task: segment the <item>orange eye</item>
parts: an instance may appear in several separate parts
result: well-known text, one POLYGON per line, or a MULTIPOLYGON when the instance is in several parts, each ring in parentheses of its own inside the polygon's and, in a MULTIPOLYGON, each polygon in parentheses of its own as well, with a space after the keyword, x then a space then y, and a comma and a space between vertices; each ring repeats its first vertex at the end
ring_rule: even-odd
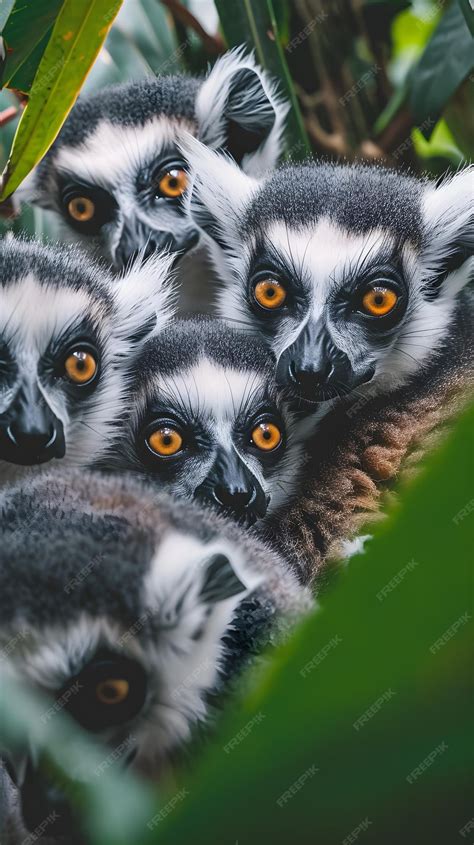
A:
POLYGON ((164 174, 160 179, 158 183, 158 190, 161 195, 170 198, 176 198, 181 196, 185 191, 187 184, 187 174, 183 169, 173 168, 164 174))
POLYGON ((65 371, 70 380, 76 384, 83 385, 91 381, 97 373, 98 365, 96 360, 92 354, 85 350, 77 349, 69 354, 65 362, 65 371))
POLYGON ((277 448, 280 444, 282 440, 282 435, 280 430, 276 424, 269 422, 262 422, 253 429, 251 437, 254 444, 257 448, 263 451, 271 451, 277 448))
POLYGON ((67 208, 70 215, 73 219, 79 222, 87 222, 91 221, 95 214, 95 204, 89 197, 75 197, 69 201, 67 208))
POLYGON ((96 696, 99 702, 106 705, 116 705, 121 703, 129 696, 130 686, 128 681, 124 679, 117 679, 111 678, 100 682, 96 687, 96 696))
POLYGON ((156 454, 160 456, 167 457, 175 455, 181 450, 183 443, 183 439, 179 432, 169 427, 162 427, 153 432, 148 438, 148 444, 151 450, 156 454))
POLYGON ((384 316, 392 311, 398 301, 398 296, 392 289, 381 286, 377 286, 367 290, 363 297, 362 302, 363 307, 368 314, 379 317, 384 316))
POLYGON ((277 281, 273 279, 267 279, 258 282, 255 286, 254 291, 255 298, 258 304, 263 308, 272 310, 277 309, 283 305, 286 299, 287 294, 283 286, 277 281))

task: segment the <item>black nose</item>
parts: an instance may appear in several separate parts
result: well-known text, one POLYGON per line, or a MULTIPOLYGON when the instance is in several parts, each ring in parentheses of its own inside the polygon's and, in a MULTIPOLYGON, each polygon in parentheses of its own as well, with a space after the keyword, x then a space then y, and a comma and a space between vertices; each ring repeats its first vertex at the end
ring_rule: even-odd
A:
POLYGON ((254 488, 244 489, 233 486, 226 486, 222 484, 217 484, 214 488, 213 495, 218 504, 237 510, 242 510, 247 507, 255 496, 255 492, 254 488))
POLYGON ((298 388, 298 392, 304 396, 310 399, 317 396, 318 392, 328 381, 333 372, 333 368, 332 364, 328 362, 317 369, 304 368, 300 368, 292 361, 289 365, 289 375, 290 381, 298 388))
POLYGON ((18 425, 14 423, 7 428, 7 435, 12 443, 26 452, 34 454, 38 454, 49 447, 54 445, 57 435, 55 428, 51 425, 48 431, 41 431, 33 426, 29 429, 24 430, 18 425))

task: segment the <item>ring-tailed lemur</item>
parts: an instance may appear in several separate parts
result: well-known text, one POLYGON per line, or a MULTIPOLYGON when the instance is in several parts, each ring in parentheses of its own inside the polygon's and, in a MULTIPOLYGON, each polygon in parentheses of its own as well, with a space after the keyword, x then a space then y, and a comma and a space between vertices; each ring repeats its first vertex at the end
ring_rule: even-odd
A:
POLYGON ((172 292, 167 280, 168 260, 154 256, 143 263, 139 262, 117 282, 104 267, 89 261, 75 248, 45 246, 35 241, 0 239, 0 484, 31 474, 39 465, 60 458, 61 464, 84 465, 93 462, 108 444, 112 436, 114 421, 122 410, 127 386, 125 373, 133 354, 146 334, 165 325, 172 312, 172 292))
POLYGON ((179 497, 206 501, 221 512, 249 525, 271 513, 276 513, 295 494, 304 463, 305 441, 313 431, 311 418, 297 420, 275 385, 273 356, 259 337, 240 332, 222 321, 201 319, 176 321, 155 337, 145 343, 133 366, 134 376, 131 388, 130 414, 121 426, 119 440, 113 442, 110 454, 102 459, 107 468, 138 472, 179 497))
MULTIPOLYGON (((184 253, 196 246, 201 234, 187 211, 183 198, 187 180, 187 164, 177 144, 185 131, 191 132, 212 148, 226 149, 247 174, 258 174, 274 167, 278 160, 287 106, 278 93, 274 83, 241 48, 221 56, 204 79, 182 76, 164 76, 107 88, 94 95, 79 100, 51 149, 19 192, 20 197, 58 214, 68 237, 101 254, 116 268, 124 268, 140 249, 147 253, 166 248, 174 252, 184 253)), ((192 259, 178 265, 179 278, 185 285, 182 307, 188 310, 206 310, 211 291, 197 282, 196 274, 200 261, 194 253, 192 259)))
POLYGON ((223 246, 232 272, 232 282, 223 285, 220 298, 221 316, 238 319, 267 338, 277 360, 277 380, 301 402, 324 413, 340 396, 368 391, 389 392, 418 376, 428 367, 436 367, 447 353, 446 338, 456 333, 460 310, 471 307, 463 290, 473 276, 474 218, 474 167, 468 167, 436 184, 382 168, 364 165, 309 164, 283 167, 259 182, 240 172, 228 158, 207 149, 189 136, 184 146, 195 175, 191 203, 197 221, 223 246))
MULTIPOLYGON (((205 726, 239 672, 267 645, 277 642, 294 622, 312 607, 312 599, 284 561, 234 525, 190 502, 178 502, 164 494, 160 497, 131 478, 72 471, 68 474, 52 473, 26 487, 19 485, 0 497, 0 652, 3 670, 49 695, 53 715, 57 700, 78 723, 113 749, 125 748, 118 765, 131 764, 139 771, 159 779, 200 724, 205 726)), ((36 757, 22 762, 10 754, 7 767, 20 788, 24 823, 31 832, 51 813, 56 814, 47 834, 71 834, 77 829, 66 801, 55 784, 48 783, 36 757)))
POLYGON ((361 530, 366 531, 370 523, 381 518, 381 507, 387 497, 392 498, 396 483, 404 476, 411 476, 423 466, 423 459, 450 427, 454 418, 474 397, 474 373, 473 292, 469 290, 459 300, 451 327, 444 335, 441 355, 428 363, 407 383, 386 394, 363 395, 341 404, 323 419, 313 440, 306 445, 312 459, 306 463, 297 496, 274 524, 271 518, 261 525, 260 534, 297 565, 302 580, 320 587, 324 583, 329 562, 346 556, 349 543, 357 539, 361 530))

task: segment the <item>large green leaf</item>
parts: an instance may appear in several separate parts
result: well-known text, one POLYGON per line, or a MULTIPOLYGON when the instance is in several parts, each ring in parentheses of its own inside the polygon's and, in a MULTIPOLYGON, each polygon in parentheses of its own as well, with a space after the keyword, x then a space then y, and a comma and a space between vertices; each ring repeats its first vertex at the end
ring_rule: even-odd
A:
POLYGON ((402 502, 377 532, 366 553, 352 560, 317 611, 229 716, 211 752, 186 785, 189 795, 160 823, 155 842, 165 845, 216 843, 332 845, 351 842, 376 843, 426 842, 442 845, 455 841, 472 814, 469 799, 468 741, 472 701, 471 670, 472 661, 469 551, 474 520, 473 477, 474 410, 462 419, 446 445, 432 458, 429 469, 403 492, 402 502))
POLYGON ((33 54, 37 67, 45 48, 44 37, 51 29, 64 0, 17 0, 3 29, 0 26, 7 48, 7 59, 0 85, 19 88, 24 91, 28 91, 33 77, 31 70, 23 78, 19 72, 25 63, 29 62, 33 54))
POLYGON ((412 75, 409 102, 417 123, 426 138, 429 138, 435 123, 455 92, 474 67, 474 42, 461 8, 457 2, 453 2, 448 8, 440 21, 412 75))
POLYGON ((287 121, 286 145, 288 154, 295 160, 304 160, 310 153, 310 146, 284 53, 272 0, 244 0, 240 4, 230 3, 226 0, 215 0, 224 36, 229 47, 245 44, 254 51, 258 62, 279 80, 282 92, 290 99, 291 108, 287 121))
POLYGON ((78 3, 74 0, 65 0, 57 19, 31 88, 29 102, 24 112, 16 133, 10 158, 4 173, 0 201, 8 196, 14 191, 47 151, 60 129, 79 93, 81 86, 99 51, 110 27, 121 5, 121 0, 90 0, 86 3, 78 3))

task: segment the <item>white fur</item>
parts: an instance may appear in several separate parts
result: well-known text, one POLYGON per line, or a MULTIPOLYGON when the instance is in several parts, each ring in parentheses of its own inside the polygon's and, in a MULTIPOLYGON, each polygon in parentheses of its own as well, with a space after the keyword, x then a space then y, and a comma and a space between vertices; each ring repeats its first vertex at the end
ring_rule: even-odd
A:
POLYGON ((234 118, 244 126, 251 125, 254 117, 262 111, 271 109, 274 114, 274 124, 266 140, 255 152, 245 155, 242 162, 242 170, 250 175, 258 176, 275 167, 278 161, 281 150, 282 135, 289 106, 279 92, 276 84, 256 62, 253 54, 246 54, 244 46, 228 52, 218 59, 200 89, 196 102, 196 114, 199 126, 199 139, 212 148, 225 145, 225 133, 227 118, 234 118), (231 82, 236 73, 244 69, 250 69, 255 75, 255 82, 242 94, 235 107, 235 114, 226 107, 231 82))

